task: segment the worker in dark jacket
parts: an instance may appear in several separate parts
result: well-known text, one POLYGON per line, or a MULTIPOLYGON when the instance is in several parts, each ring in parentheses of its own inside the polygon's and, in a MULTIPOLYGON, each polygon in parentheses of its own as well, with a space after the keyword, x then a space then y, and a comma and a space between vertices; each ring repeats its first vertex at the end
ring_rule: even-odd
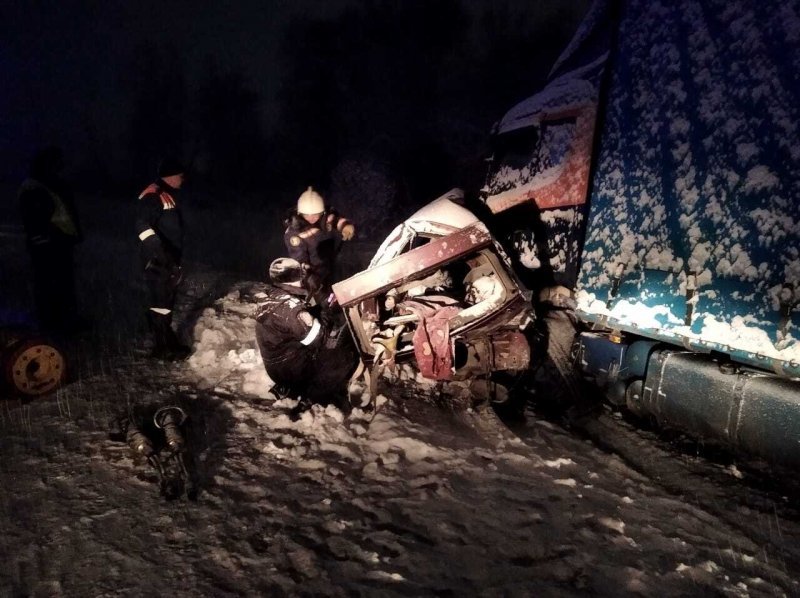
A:
POLYGON ((169 360, 185 358, 189 353, 189 348, 179 342, 172 328, 173 312, 177 288, 182 278, 181 265, 184 242, 184 224, 177 194, 184 181, 184 167, 176 159, 164 159, 158 167, 158 180, 147 187, 139 196, 136 213, 136 232, 139 240, 141 261, 147 294, 146 301, 146 311, 148 323, 153 339, 152 357, 169 360))
POLYGON ((311 272, 318 277, 323 290, 328 290, 333 281, 336 257, 343 241, 350 241, 355 235, 354 225, 345 218, 337 214, 335 210, 326 207, 323 199, 311 186, 299 197, 296 210, 291 213, 287 221, 284 239, 289 256, 302 264, 311 272))
POLYGON ((29 178, 24 181, 19 191, 19 204, 27 239, 27 246, 31 256, 34 278, 34 296, 39 324, 47 331, 58 333, 75 332, 82 325, 77 313, 75 293, 73 247, 83 239, 72 196, 60 175, 63 165, 63 153, 59 147, 47 147, 36 154, 32 162, 29 178))
POLYGON ((296 420, 313 404, 333 404, 347 414, 351 408, 347 396, 347 384, 358 363, 358 355, 346 325, 336 326, 322 318, 309 303, 309 297, 316 289, 309 285, 308 273, 295 259, 279 258, 272 263, 269 270, 271 285, 256 311, 256 338, 268 375, 275 384, 273 391, 279 396, 300 400, 290 413, 291 419, 296 420))

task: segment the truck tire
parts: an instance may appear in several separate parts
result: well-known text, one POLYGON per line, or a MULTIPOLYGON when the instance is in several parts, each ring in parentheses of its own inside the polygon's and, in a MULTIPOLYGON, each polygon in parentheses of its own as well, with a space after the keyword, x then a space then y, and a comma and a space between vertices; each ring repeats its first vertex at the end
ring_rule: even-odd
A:
POLYGON ((537 388, 537 395, 550 406, 557 408, 567 408, 580 402, 583 398, 582 381, 574 365, 572 357, 572 348, 577 332, 576 322, 572 311, 563 309, 554 309, 546 312, 542 318, 543 332, 545 336, 545 346, 546 352, 540 367, 536 370, 534 378, 537 388))

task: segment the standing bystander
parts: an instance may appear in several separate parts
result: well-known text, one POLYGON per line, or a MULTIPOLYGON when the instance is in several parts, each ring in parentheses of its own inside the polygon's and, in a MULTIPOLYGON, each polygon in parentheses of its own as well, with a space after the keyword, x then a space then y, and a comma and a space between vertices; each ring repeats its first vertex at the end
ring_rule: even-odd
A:
POLYGON ((78 331, 82 323, 77 313, 74 266, 73 247, 83 239, 71 192, 61 176, 64 162, 62 149, 51 145, 39 151, 33 158, 29 176, 22 184, 18 195, 20 210, 26 234, 27 245, 32 261, 35 305, 39 324, 44 331, 56 333, 69 333, 78 331))
POLYGON ((169 360, 184 359, 190 352, 190 348, 180 343, 172 327, 173 312, 177 289, 182 277, 181 263, 184 244, 184 223, 177 196, 178 191, 183 185, 185 169, 178 160, 167 158, 159 164, 157 181, 151 184, 140 194, 137 206, 136 229, 140 245, 141 264, 147 293, 146 302, 146 315, 153 342, 152 357, 169 360))

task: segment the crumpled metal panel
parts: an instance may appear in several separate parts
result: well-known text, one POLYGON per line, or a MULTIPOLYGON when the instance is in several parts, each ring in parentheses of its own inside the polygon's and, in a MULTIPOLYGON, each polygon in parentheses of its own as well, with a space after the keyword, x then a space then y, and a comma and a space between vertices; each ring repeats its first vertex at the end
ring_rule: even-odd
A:
POLYGON ((388 261, 400 254, 412 240, 416 236, 436 237, 448 235, 457 230, 478 222, 477 216, 462 206, 464 199, 464 195, 462 189, 454 188, 414 213, 390 233, 376 252, 369 265, 372 268, 388 261))
POLYGON ((530 363, 530 347, 525 337, 522 333, 514 331, 498 332, 491 337, 492 351, 492 362, 493 370, 501 371, 505 370, 516 371, 520 371, 526 369, 530 363))
POLYGON ((432 272, 442 265, 474 253, 493 244, 491 235, 482 223, 476 223, 468 227, 441 238, 433 239, 427 244, 400 255, 387 262, 361 272, 332 286, 339 305, 345 308, 404 283, 413 278, 419 278, 432 272))

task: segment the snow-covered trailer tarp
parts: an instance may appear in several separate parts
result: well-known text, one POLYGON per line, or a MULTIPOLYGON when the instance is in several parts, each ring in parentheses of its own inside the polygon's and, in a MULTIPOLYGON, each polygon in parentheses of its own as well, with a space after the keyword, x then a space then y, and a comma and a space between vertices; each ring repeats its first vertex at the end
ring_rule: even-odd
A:
POLYGON ((547 326, 547 370, 578 398, 581 377, 601 389, 610 402, 705 439, 714 438, 758 456, 800 467, 800 241, 800 143, 798 136, 800 98, 800 6, 797 2, 732 0, 596 0, 574 38, 558 60, 544 89, 511 109, 495 127, 493 156, 482 198, 493 213, 494 235, 505 243, 525 284, 537 292, 547 326), (553 319, 565 307, 573 307, 580 323, 577 336, 565 318, 553 319))
POLYGON ((687 0, 665 2, 633 0, 622 4, 615 53, 610 62, 610 84, 603 106, 603 123, 589 200, 590 210, 579 282, 579 309, 581 317, 623 330, 646 333, 702 351, 718 350, 738 360, 788 376, 800 376, 800 334, 797 304, 800 293, 800 21, 798 2, 687 0))
POLYGON ((499 124, 499 137, 524 127, 535 128, 533 159, 499 164, 490 176, 486 202, 497 213, 523 202, 534 203, 544 224, 563 222, 548 231, 549 255, 531 258, 522 251, 522 266, 533 267, 546 260, 556 274, 574 268, 577 292, 579 318, 605 327, 654 338, 701 352, 718 351, 737 361, 791 377, 800 376, 800 139, 800 6, 797 2, 733 0, 630 1, 596 3, 583 26, 554 69, 554 75, 545 90, 511 110, 499 124))
POLYGON ((621 12, 616 54, 612 55, 610 88, 604 104, 602 129, 589 200, 590 210, 578 288, 580 317, 614 328, 655 336, 701 351, 718 350, 734 359, 790 376, 800 376, 800 339, 797 303, 800 292, 800 148, 798 125, 800 118, 800 21, 797 3, 696 0, 669 2, 635 0, 625 3, 621 12))

